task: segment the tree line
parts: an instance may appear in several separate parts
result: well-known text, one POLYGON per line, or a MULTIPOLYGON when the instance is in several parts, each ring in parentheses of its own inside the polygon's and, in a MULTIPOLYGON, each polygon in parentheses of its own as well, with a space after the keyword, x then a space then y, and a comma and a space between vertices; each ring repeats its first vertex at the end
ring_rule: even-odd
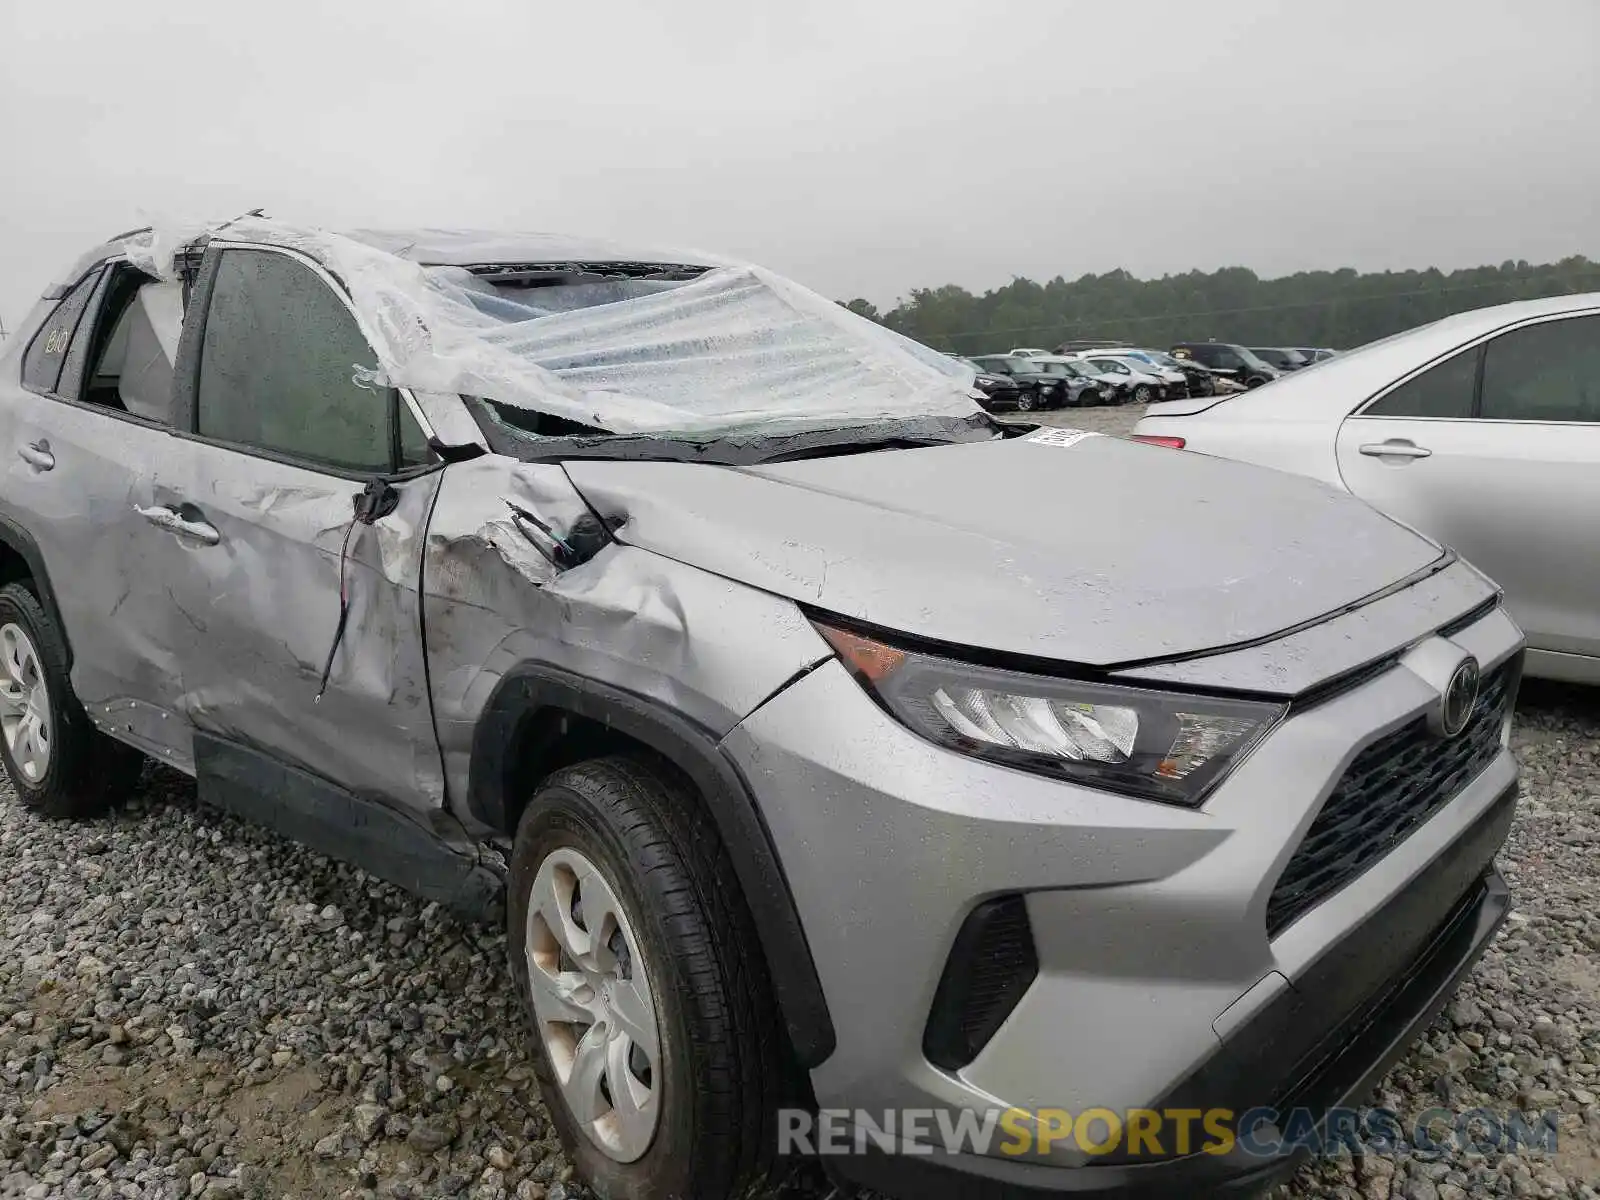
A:
POLYGON ((1348 268, 1263 279, 1247 268, 1235 267, 1142 280, 1122 270, 1068 280, 1059 276, 1043 284, 1022 277, 978 296, 957 285, 917 289, 885 313, 863 298, 844 302, 846 307, 937 349, 958 354, 997 352, 1022 345, 1052 348, 1066 340, 1101 338, 1163 348, 1176 342, 1212 339, 1249 345, 1353 347, 1461 311, 1523 299, 1600 290, 1600 265, 1580 255, 1534 266, 1523 260, 1446 272, 1434 270, 1364 273, 1348 268))

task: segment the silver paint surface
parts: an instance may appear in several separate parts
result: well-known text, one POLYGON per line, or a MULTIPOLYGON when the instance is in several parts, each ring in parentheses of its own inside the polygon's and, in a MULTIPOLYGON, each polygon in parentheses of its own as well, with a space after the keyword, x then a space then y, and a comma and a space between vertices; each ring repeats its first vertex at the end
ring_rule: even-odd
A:
POLYGON ((580 491, 615 525, 618 540, 837 614, 942 642, 1071 663, 1105 665, 1207 650, 1262 638, 1361 600, 1439 559, 1439 548, 1347 496, 1298 478, 1093 435, 1066 447, 1026 439, 843 456, 740 469, 687 464, 571 461, 567 468, 580 491))
POLYGON ((557 667, 662 702, 719 737, 798 672, 828 656, 829 649, 792 603, 625 544, 609 545, 587 562, 562 572, 515 526, 508 498, 562 533, 591 513, 558 464, 523 464, 495 455, 447 468, 427 540, 424 601, 437 727, 453 799, 465 797, 473 730, 494 688, 507 671, 526 660, 557 667))

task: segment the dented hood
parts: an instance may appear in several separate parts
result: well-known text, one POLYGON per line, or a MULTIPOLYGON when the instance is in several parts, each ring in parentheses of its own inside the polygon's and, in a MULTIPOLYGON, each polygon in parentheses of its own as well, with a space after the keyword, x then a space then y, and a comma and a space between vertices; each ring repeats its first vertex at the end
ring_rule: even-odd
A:
POLYGON ((1440 560, 1441 549, 1344 493, 1288 474, 1108 437, 1053 430, 1011 440, 855 454, 752 467, 656 462, 569 460, 565 465, 575 485, 616 531, 617 539, 829 612, 941 642, 1096 666, 1193 653, 1264 638, 1359 602, 1440 560))

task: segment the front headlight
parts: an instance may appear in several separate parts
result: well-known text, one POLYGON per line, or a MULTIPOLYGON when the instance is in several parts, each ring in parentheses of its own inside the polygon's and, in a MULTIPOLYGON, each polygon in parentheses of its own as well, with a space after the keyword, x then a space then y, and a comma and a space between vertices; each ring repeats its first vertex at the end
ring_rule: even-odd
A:
POLYGON ((1010 766, 1165 803, 1195 808, 1285 713, 1284 704, 1202 696, 1015 672, 950 660, 892 646, 845 629, 813 623, 857 679, 894 717, 928 740, 957 751, 1010 766))

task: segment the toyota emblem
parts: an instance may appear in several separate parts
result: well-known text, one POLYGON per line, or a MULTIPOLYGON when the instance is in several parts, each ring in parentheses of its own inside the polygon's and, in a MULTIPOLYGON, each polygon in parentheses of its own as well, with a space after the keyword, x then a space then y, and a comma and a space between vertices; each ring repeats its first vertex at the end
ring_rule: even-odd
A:
POLYGON ((1454 736, 1460 733, 1469 721, 1477 701, 1480 683, 1480 666, 1474 658, 1468 657, 1457 666, 1451 676, 1441 698, 1440 725, 1445 736, 1454 736))

